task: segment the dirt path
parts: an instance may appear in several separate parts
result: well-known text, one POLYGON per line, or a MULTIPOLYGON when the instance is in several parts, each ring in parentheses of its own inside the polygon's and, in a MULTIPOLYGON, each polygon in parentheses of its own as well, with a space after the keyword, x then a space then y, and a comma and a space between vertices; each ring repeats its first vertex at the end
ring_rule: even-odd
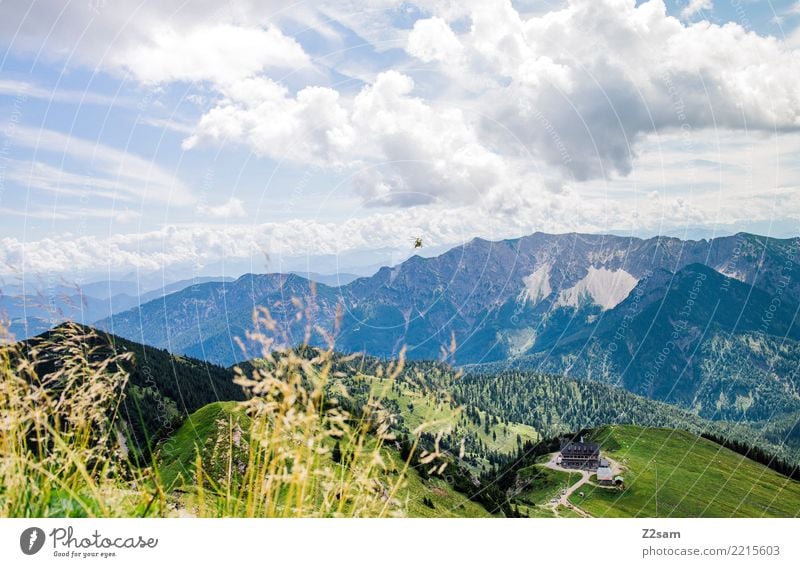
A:
MULTIPOLYGON (((553 510, 556 516, 560 516, 557 510, 559 506, 564 506, 572 510, 582 517, 593 517, 587 512, 569 501, 569 497, 579 488, 585 484, 594 488, 609 488, 590 482, 591 472, 584 470, 566 468, 557 463, 558 452, 550 454, 550 459, 543 466, 550 469, 567 473, 579 473, 581 478, 562 493, 559 493, 557 502, 548 502, 547 506, 553 510)), ((624 471, 624 467, 614 460, 604 456, 603 458, 607 460, 614 476, 619 475, 624 471)))
POLYGON ((583 517, 590 517, 592 516, 580 508, 574 505, 569 501, 569 497, 581 486, 589 481, 590 475, 589 471, 574 469, 568 469, 563 467, 556 463, 557 453, 553 453, 550 459, 544 466, 550 469, 568 473, 580 473, 581 477, 578 481, 560 493, 557 502, 549 502, 548 506, 552 508, 558 516, 557 508, 560 504, 574 511, 579 515, 583 517))

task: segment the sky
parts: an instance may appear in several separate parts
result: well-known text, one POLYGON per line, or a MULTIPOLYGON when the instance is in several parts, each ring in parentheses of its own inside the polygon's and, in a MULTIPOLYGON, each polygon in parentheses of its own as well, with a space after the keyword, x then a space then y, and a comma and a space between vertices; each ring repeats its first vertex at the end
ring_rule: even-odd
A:
POLYGON ((503 0, 341 0, 334 2, 171 0, 2 1, 0 8, 0 276, 7 281, 32 276, 84 282, 103 274, 237 275, 246 271, 273 271, 303 264, 313 271, 353 270, 355 263, 393 263, 412 253, 414 237, 423 237, 428 255, 476 237, 503 239, 537 232, 579 232, 696 237, 745 231, 782 237, 800 233, 800 1, 708 0, 528 0, 515 2, 503 0))

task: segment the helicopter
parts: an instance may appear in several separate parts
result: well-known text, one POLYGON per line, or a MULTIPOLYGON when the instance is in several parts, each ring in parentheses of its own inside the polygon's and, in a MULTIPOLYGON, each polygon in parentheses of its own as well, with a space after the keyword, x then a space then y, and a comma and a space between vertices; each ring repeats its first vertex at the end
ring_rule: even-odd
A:
POLYGON ((414 242, 414 249, 421 248, 423 247, 423 241, 421 237, 415 237, 414 242))

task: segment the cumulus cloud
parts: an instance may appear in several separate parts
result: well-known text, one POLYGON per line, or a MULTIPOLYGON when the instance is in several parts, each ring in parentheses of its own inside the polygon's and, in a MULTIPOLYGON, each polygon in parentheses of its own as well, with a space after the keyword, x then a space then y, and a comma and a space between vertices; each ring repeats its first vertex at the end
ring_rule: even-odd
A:
MULTIPOLYGON (((763 36, 734 23, 719 25, 695 19, 713 4, 708 0, 683 2, 682 18, 669 16, 663 0, 567 0, 551 11, 521 14, 510 0, 422 0, 400 3, 389 0, 354 1, 327 3, 185 0, 146 2, 123 0, 106 10, 101 3, 71 3, 64 10, 51 0, 5 8, 0 31, 14 52, 30 51, 120 73, 148 85, 181 82, 203 83, 185 101, 203 101, 196 125, 142 118, 142 122, 186 133, 182 148, 188 151, 207 143, 242 148, 281 164, 308 165, 343 178, 366 206, 401 208, 385 218, 369 208, 363 219, 350 221, 346 239, 339 224, 299 221, 221 230, 184 227, 100 241, 8 242, 4 255, 30 253, 33 262, 46 263, 50 249, 77 265, 95 255, 115 265, 146 266, 245 254, 268 245, 288 250, 305 241, 320 251, 332 241, 351 248, 383 246, 392 230, 429 234, 447 243, 464 227, 509 236, 539 230, 604 230, 623 227, 736 222, 746 200, 752 218, 769 218, 778 202, 783 215, 797 215, 796 179, 785 179, 788 157, 778 155, 777 146, 800 131, 800 41, 763 36), (345 26, 373 45, 363 48, 370 65, 341 56, 351 68, 369 68, 352 81, 326 80, 324 75, 285 78, 288 70, 311 64, 304 34, 289 38, 287 20, 306 22, 328 40, 345 26), (737 157, 742 138, 755 147, 750 175, 708 175, 684 158, 704 151, 705 161, 719 163, 719 153, 737 157), (726 195, 736 197, 736 208, 724 203, 726 195)), ((134 200, 143 196, 191 205, 208 218, 228 218, 242 213, 242 203, 197 206, 188 190, 166 172, 144 159, 129 156, 79 140, 73 143, 46 132, 40 147, 97 165, 101 176, 9 161, 9 175, 26 175, 40 189, 66 192, 91 187, 95 195, 134 200)), ((35 132, 27 132, 27 145, 41 144, 35 132)))
POLYGON ((713 10, 713 0, 689 0, 686 6, 682 9, 681 14, 682 18, 689 19, 700 12, 713 10))
MULTIPOLYGON (((8 37, 16 24, 15 47, 23 48, 49 29, 44 52, 57 54, 72 39, 76 54, 102 67, 125 70, 142 83, 211 82, 218 97, 183 144, 189 150, 205 140, 244 145, 266 157, 353 171, 353 187, 370 203, 406 205, 440 199, 462 202, 478 190, 488 194, 504 183, 510 192, 518 190, 510 178, 543 168, 560 169, 566 177, 577 181, 630 174, 642 137, 657 131, 716 129, 783 131, 800 129, 800 70, 796 51, 790 44, 751 32, 736 24, 686 23, 668 15, 663 0, 570 0, 561 8, 530 16, 519 13, 510 0, 483 1, 421 0, 403 6, 389 0, 372 0, 370 11, 354 10, 352 5, 300 7, 287 1, 265 4, 243 0, 220 7, 208 0, 187 4, 174 0, 93 12, 85 5, 71 7, 56 21, 37 3, 25 19, 13 12, 0 29, 8 37), (353 95, 325 85, 309 85, 292 90, 268 72, 273 67, 292 68, 309 64, 309 57, 298 41, 283 34, 277 23, 294 18, 318 24, 326 15, 372 38, 392 29, 391 44, 403 46, 408 56, 437 68, 446 91, 417 89, 411 72, 383 71, 353 95), (89 19, 90 24, 79 42, 68 24, 89 19), (417 13, 411 29, 401 30, 393 21, 417 13)), ((682 10, 685 18, 712 7, 711 0, 690 0, 682 10)))
MULTIPOLYGON (((445 96, 419 96, 410 74, 387 70, 349 98, 331 87, 306 87, 293 95, 282 84, 265 77, 248 78, 221 89, 221 101, 201 118, 197 132, 183 143, 188 149, 205 140, 246 144, 261 155, 338 169, 352 168, 352 188, 370 204, 413 205, 439 200, 455 202, 475 201, 504 187, 508 195, 521 189, 515 179, 559 169, 568 180, 582 181, 630 174, 643 138, 652 133, 711 129, 793 131, 800 128, 800 70, 795 51, 786 43, 748 31, 736 24, 684 23, 668 15, 662 0, 652 0, 637 5, 634 0, 571 0, 564 8, 529 17, 522 16, 509 1, 455 3, 436 1, 418 3, 433 16, 417 19, 404 41, 408 55, 438 67, 448 86, 445 96), (456 33, 449 22, 469 20, 469 29, 456 33)), ((535 182, 520 190, 539 191, 543 184, 535 182)))
MULTIPOLYGON (((563 184, 526 192, 524 180, 514 191, 491 192, 479 205, 422 204, 415 207, 387 210, 367 209, 336 221, 323 217, 259 223, 257 211, 251 212, 253 223, 175 225, 135 234, 84 235, 61 234, 58 238, 24 239, 11 237, 0 239, 0 274, 15 274, 23 268, 30 273, 67 273, 109 270, 120 273, 183 267, 191 271, 200 266, 263 258, 265 251, 271 258, 344 254, 358 250, 398 249, 410 252, 410 235, 423 235, 427 246, 457 245, 477 236, 497 240, 538 232, 662 232, 678 234, 686 228, 715 227, 726 233, 748 228, 748 223, 770 222, 776 218, 800 220, 799 179, 774 166, 779 158, 770 149, 775 139, 762 144, 732 132, 721 136, 717 133, 697 134, 695 150, 690 156, 683 149, 683 134, 649 136, 643 141, 644 155, 637 163, 637 173, 630 178, 608 182, 600 192, 591 184, 563 184), (739 144, 724 156, 727 163, 719 163, 719 144, 739 144)), ((782 136, 782 147, 787 156, 800 155, 800 133, 782 136)), ((52 219, 53 213, 71 215, 74 220, 87 213, 59 207, 49 211, 30 211, 39 218, 52 219)))
POLYGON ((238 81, 221 89, 223 97, 213 108, 202 116, 194 134, 184 140, 183 149, 192 149, 201 139, 247 144, 259 154, 279 159, 288 159, 300 162, 326 164, 333 167, 347 147, 353 144, 352 133, 348 128, 346 112, 339 103, 339 93, 334 89, 322 87, 306 87, 292 97, 286 87, 266 77, 257 77, 238 81))
POLYGON ((171 26, 161 26, 154 29, 152 35, 147 41, 115 53, 111 59, 112 64, 129 71, 142 83, 161 83, 177 81, 199 82, 208 81, 224 84, 255 75, 268 67, 278 67, 291 69, 308 65, 309 58, 300 45, 273 26, 267 28, 234 26, 229 24, 198 26, 183 32, 171 26))
POLYGON ((579 180, 629 174, 642 136, 655 132, 674 130, 722 129, 776 131, 800 129, 800 65, 793 47, 772 37, 762 37, 733 23, 722 26, 703 21, 687 25, 668 15, 662 0, 651 0, 638 5, 632 0, 571 0, 565 8, 525 19, 507 2, 470 10, 471 29, 458 36, 468 62, 462 83, 473 86, 475 72, 495 78, 493 87, 476 94, 479 107, 487 114, 481 139, 489 135, 495 146, 505 148, 504 153, 527 152, 579 180))
POLYGON ((344 100, 335 89, 308 86, 292 97, 286 88, 266 78, 242 80, 222 90, 226 95, 218 105, 203 116, 194 135, 185 140, 183 147, 189 149, 204 140, 243 142, 259 154, 278 160, 287 160, 327 167, 358 168, 372 163, 370 170, 359 169, 353 176, 355 190, 371 205, 411 205, 442 200, 457 202, 474 201, 509 176, 509 163, 480 143, 477 131, 458 108, 434 106, 413 95, 414 81, 408 76, 396 71, 387 71, 379 75, 373 84, 367 85, 352 100, 344 100))
POLYGON ((121 0, 114 2, 71 2, 66 5, 56 0, 42 0, 34 3, 4 3, 3 17, 0 21, 0 37, 13 52, 38 54, 51 59, 65 59, 99 69, 132 74, 137 80, 147 83, 205 80, 223 82, 249 76, 271 67, 293 68, 308 64, 308 57, 296 41, 282 33, 277 24, 289 20, 312 23, 319 22, 314 10, 289 0, 219 2, 212 0, 141 2, 137 0, 121 0))
POLYGON ((416 21, 407 41, 406 51, 410 54, 425 62, 439 61, 449 64, 457 63, 461 57, 462 49, 461 43, 445 20, 438 17, 416 21))
MULTIPOLYGON (((536 231, 555 232, 659 231, 668 226, 674 234, 678 229, 713 225, 737 228, 744 222, 767 221, 774 218, 776 206, 788 218, 800 219, 800 202, 793 198, 800 185, 788 185, 772 191, 754 193, 740 172, 732 171, 726 179, 741 181, 734 189, 732 199, 720 199, 720 195, 653 191, 653 185, 608 187, 623 198, 609 198, 588 187, 567 186, 546 195, 530 196, 521 191, 488 199, 483 207, 427 205, 389 211, 376 211, 335 222, 322 218, 265 223, 212 225, 199 224, 170 226, 144 233, 76 236, 65 234, 60 237, 26 241, 15 237, 0 238, 0 275, 18 274, 23 266, 27 273, 69 274, 79 270, 85 274, 106 269, 113 272, 146 271, 183 267, 189 269, 239 260, 261 259, 266 251, 272 258, 302 256, 337 255, 358 250, 395 249, 410 251, 409 235, 423 234, 427 246, 457 245, 478 236, 496 240, 528 234, 536 231)), ((752 172, 757 177, 767 176, 770 169, 769 159, 757 153, 749 157, 760 166, 752 172)), ((705 183, 721 174, 713 171, 697 171, 695 181, 705 183)), ((701 155, 706 157, 714 155, 714 140, 706 140, 701 155)), ((796 136, 790 149, 795 152, 800 146, 800 136, 796 136)), ((669 159, 679 159, 682 153, 667 153, 669 159)), ((684 178, 669 180, 683 185, 684 178)), ((688 170, 691 164, 681 163, 688 170)), ((741 155, 731 158, 741 161, 741 155)))
MULTIPOLYGON (((26 242, 14 237, 0 238, 0 274, 9 275, 19 273, 22 268, 29 274, 42 273, 54 274, 108 270, 119 272, 134 270, 151 271, 167 268, 206 266, 220 262, 263 257, 266 251, 271 257, 336 254, 349 251, 388 248, 410 249, 409 235, 424 234, 427 245, 457 244, 471 239, 476 234, 464 230, 465 222, 481 226, 480 235, 495 238, 525 234, 532 226, 553 228, 548 219, 559 211, 568 212, 579 200, 578 195, 564 195, 562 204, 554 207, 540 207, 518 210, 512 217, 468 207, 446 209, 423 207, 371 214, 338 222, 319 220, 296 220, 248 225, 227 224, 223 226, 197 225, 170 226, 154 231, 130 234, 115 234, 105 237, 92 235, 49 238, 26 242)), ((570 215, 573 221, 583 222, 583 215, 570 215)))

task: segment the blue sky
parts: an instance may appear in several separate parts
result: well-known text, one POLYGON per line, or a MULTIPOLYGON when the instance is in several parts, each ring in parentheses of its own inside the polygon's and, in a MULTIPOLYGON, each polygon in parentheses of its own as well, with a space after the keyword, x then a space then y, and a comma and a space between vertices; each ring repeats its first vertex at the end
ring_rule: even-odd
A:
POLYGON ((800 67, 800 3, 733 0, 650 1, 612 0, 457 2, 451 0, 308 2, 190 1, 92 2, 2 2, 0 25, 0 275, 12 279, 28 272, 79 280, 101 274, 210 272, 226 261, 233 273, 266 253, 271 259, 340 256, 375 252, 376 262, 401 260, 414 236, 423 236, 433 252, 475 237, 506 238, 541 230, 691 235, 750 231, 785 236, 799 232, 800 67))

